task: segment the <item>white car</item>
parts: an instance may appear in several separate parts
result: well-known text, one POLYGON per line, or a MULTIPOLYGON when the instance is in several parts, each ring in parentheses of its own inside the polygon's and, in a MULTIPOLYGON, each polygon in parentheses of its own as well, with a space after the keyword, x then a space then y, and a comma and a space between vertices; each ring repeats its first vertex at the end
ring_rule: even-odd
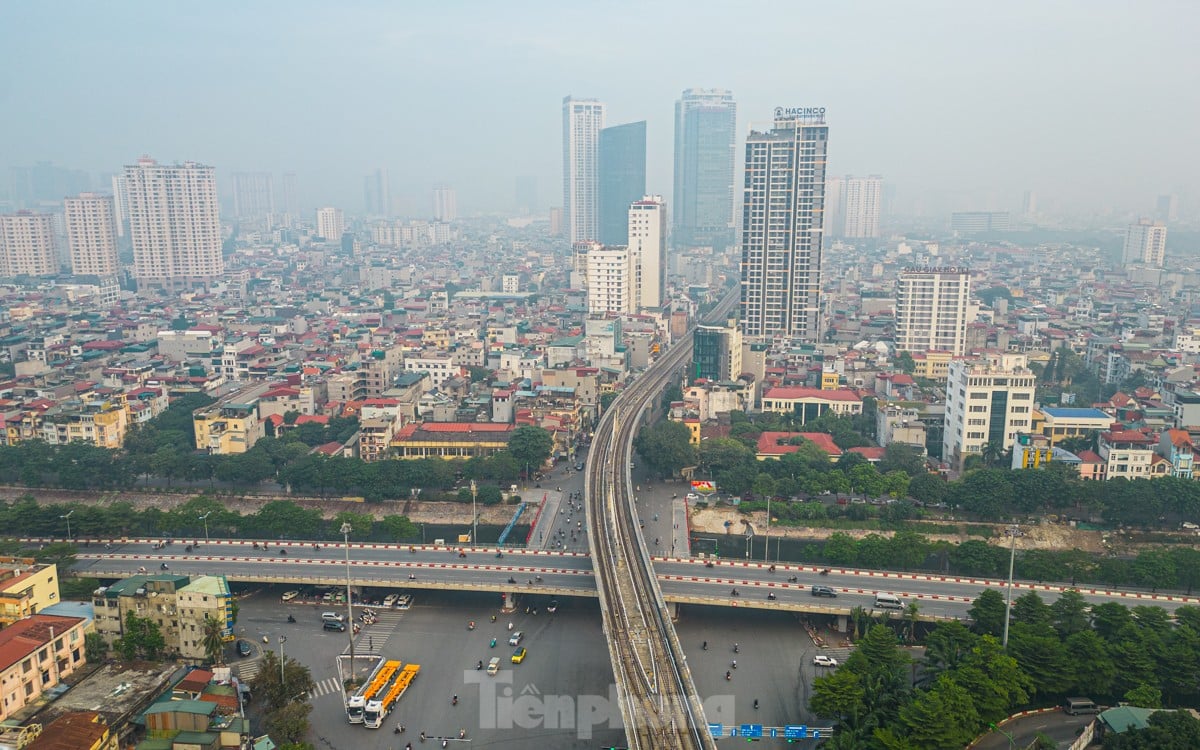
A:
POLYGON ((838 662, 835 658, 822 654, 818 654, 813 657, 813 665, 821 667, 838 667, 838 662))
POLYGON ((402 610, 406 610, 411 607, 413 600, 412 596, 408 594, 402 594, 396 601, 396 607, 402 610))
POLYGON ((518 646, 523 638, 523 632, 519 631, 515 631, 510 637, 508 643, 511 646, 518 646))
POLYGON ((398 598, 398 594, 389 594, 384 598, 382 602, 382 606, 388 608, 392 607, 396 602, 398 598))
POLYGON ((299 596, 299 591, 295 590, 289 590, 291 591, 284 592, 281 597, 281 602, 287 602, 291 601, 299 596))

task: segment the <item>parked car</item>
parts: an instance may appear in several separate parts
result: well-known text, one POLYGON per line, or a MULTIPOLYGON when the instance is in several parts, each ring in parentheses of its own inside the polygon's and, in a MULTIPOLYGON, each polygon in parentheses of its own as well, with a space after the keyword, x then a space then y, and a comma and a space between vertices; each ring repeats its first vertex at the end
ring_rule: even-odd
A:
POLYGON ((518 646, 523 638, 523 631, 516 631, 509 637, 508 645, 513 646, 518 646))
POLYGON ((246 657, 250 656, 252 650, 249 642, 243 639, 238 639, 236 648, 238 655, 242 657, 246 657))
POLYGON ((296 590, 291 590, 282 594, 281 599, 282 602, 287 602, 291 601, 299 596, 300 592, 296 590))
POLYGON ((813 657, 813 665, 821 667, 838 667, 838 662, 835 658, 822 654, 818 654, 813 657))

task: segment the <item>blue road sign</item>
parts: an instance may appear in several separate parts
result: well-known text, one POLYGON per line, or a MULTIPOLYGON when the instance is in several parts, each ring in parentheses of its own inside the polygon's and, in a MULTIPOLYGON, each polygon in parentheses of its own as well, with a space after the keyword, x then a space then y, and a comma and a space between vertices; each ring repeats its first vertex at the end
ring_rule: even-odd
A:
POLYGON ((708 726, 711 735, 718 738, 723 736, 724 730, 723 724, 717 723, 709 723, 708 726))
POLYGON ((821 735, 820 730, 816 729, 813 729, 811 733, 812 738, 820 739, 821 735))
POLYGON ((763 725, 759 724, 741 724, 741 736, 751 738, 763 738, 763 725))
POLYGON ((806 725, 786 725, 784 728, 784 739, 804 739, 807 735, 807 729, 806 725))

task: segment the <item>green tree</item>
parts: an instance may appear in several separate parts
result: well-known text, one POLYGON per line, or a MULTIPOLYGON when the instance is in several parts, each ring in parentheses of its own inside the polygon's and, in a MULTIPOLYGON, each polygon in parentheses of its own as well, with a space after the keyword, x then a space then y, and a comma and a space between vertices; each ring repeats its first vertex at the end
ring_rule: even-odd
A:
POLYGON ((419 535, 419 531, 416 525, 410 521, 408 517, 401 515, 388 515, 378 522, 381 528, 383 529, 390 541, 401 541, 413 539, 419 535))
POLYGON ((1009 652, 1032 681, 1031 693, 1043 696, 1062 694, 1072 681, 1072 670, 1064 644, 1051 629, 1034 627, 1018 622, 1011 625, 1009 644, 1009 652))
POLYGON ((264 724, 273 738, 278 738, 285 742, 296 743, 302 741, 309 731, 309 715, 312 710, 311 704, 305 701, 297 700, 268 712, 264 717, 264 724))
POLYGON ((915 370, 915 361, 911 353, 907 351, 901 351, 896 355, 895 364, 903 373, 911 375, 915 370))
POLYGON ((971 696, 963 687, 944 675, 927 691, 922 691, 900 710, 900 724, 904 727, 906 739, 916 747, 934 750, 957 750, 967 745, 975 735, 980 725, 980 720, 971 696))
POLYGON ((957 670, 978 639, 979 637, 968 630, 964 624, 956 620, 938 622, 925 640, 925 661, 923 671, 931 681, 942 673, 957 670))
POLYGON ((600 409, 602 413, 607 411, 610 406, 611 406, 612 402, 616 400, 618 393, 609 391, 601 394, 600 397, 600 409))
POLYGON ((893 442, 886 446, 883 457, 878 464, 878 470, 882 475, 892 471, 901 471, 912 477, 925 472, 924 460, 920 452, 912 446, 901 443, 893 442))
POLYGON ((1143 729, 1130 729, 1120 734, 1110 733, 1104 738, 1103 750, 1189 750, 1200 746, 1200 722, 1185 711, 1159 711, 1152 714, 1147 720, 1148 726, 1143 729))
POLYGON ((40 563, 56 565, 60 573, 67 571, 76 564, 77 547, 73 544, 66 542, 54 542, 45 545, 34 553, 35 560, 40 563))
POLYGON ((265 713, 270 714, 296 701, 297 697, 306 695, 313 689, 314 683, 309 668, 289 657, 285 658, 282 679, 278 654, 268 649, 263 655, 261 662, 261 669, 251 682, 253 694, 261 698, 265 713))
POLYGON ((974 601, 968 612, 973 622, 972 630, 977 633, 990 635, 998 637, 1002 634, 1005 612, 1007 608, 1004 596, 999 592, 992 589, 985 589, 974 601))
POLYGON ((825 541, 823 549, 824 558, 829 562, 838 565, 853 565, 858 559, 858 543, 854 538, 844 532, 833 532, 825 541))
POLYGON ((973 576, 991 576, 999 574, 1005 568, 1007 563, 1005 551, 978 539, 971 539, 954 546, 949 552, 949 559, 953 570, 959 574, 973 576))
POLYGON ((664 388, 660 403, 661 408, 664 412, 669 410, 671 403, 675 402, 682 401, 683 397, 682 386, 678 383, 673 381, 664 388))
POLYGON ((908 494, 916 500, 926 505, 933 505, 946 502, 949 493, 950 487, 946 481, 937 475, 921 472, 912 476, 908 486, 908 494))
POLYGON ((349 536, 352 541, 364 541, 371 538, 374 525, 374 516, 370 513, 360 513, 352 511, 341 511, 332 518, 328 528, 340 535, 342 525, 347 522, 351 528, 349 536))
POLYGON ((1155 709, 1162 708, 1162 692, 1157 688, 1150 685, 1143 684, 1124 693, 1124 699, 1127 704, 1138 707, 1155 709))
POLYGON ((1088 612, 1088 603, 1077 590, 1069 589, 1062 592, 1057 600, 1050 605, 1050 618, 1053 626, 1062 638, 1066 638, 1072 635, 1089 629, 1088 612))
POLYGON ((506 449, 517 461, 521 465, 530 470, 539 470, 550 457, 554 446, 552 435, 548 431, 540 427, 529 425, 522 425, 514 430, 506 449))
POLYGON ((88 663, 97 664, 103 661, 108 653, 109 647, 103 636, 99 633, 95 632, 85 634, 85 657, 88 663))
POLYGON ((140 657, 150 661, 157 661, 163 653, 165 648, 165 640, 158 626, 152 619, 139 617, 132 611, 128 611, 124 623, 123 635, 114 642, 114 649, 127 661, 140 657))
POLYGON ((983 636, 976 640, 970 651, 962 657, 959 667, 950 676, 972 696, 975 707, 982 722, 998 722, 1007 716, 1013 707, 1026 703, 1033 686, 1031 679, 1022 671, 1014 657, 1005 652, 997 639, 991 636, 983 636))
POLYGON ((1068 660, 1073 668, 1071 691, 1082 694, 1094 693, 1103 695, 1110 694, 1117 675, 1117 668, 1110 655, 1108 644, 1092 630, 1083 630, 1067 637, 1064 642, 1068 660))
POLYGON ((691 430, 681 422, 665 420, 656 423, 650 427, 639 431, 634 441, 634 448, 652 471, 664 477, 674 476, 683 467, 697 465, 697 453, 691 442, 691 430))
POLYGON ((206 614, 203 625, 203 645, 208 663, 216 665, 222 663, 222 656, 224 649, 224 624, 219 620, 206 614))
POLYGON ((1176 581, 1175 559, 1169 550, 1151 549, 1139 553, 1133 564, 1133 570, 1135 578, 1139 584, 1151 587, 1152 591, 1173 586, 1176 581))
POLYGON ((1030 591, 1018 597, 1013 603, 1012 621, 1026 624, 1041 629, 1051 625, 1052 615, 1049 607, 1036 591, 1030 591))
POLYGON ((816 715, 831 718, 842 718, 862 709, 862 703, 865 693, 860 674, 851 671, 839 669, 833 673, 817 677, 814 681, 810 708, 816 715))

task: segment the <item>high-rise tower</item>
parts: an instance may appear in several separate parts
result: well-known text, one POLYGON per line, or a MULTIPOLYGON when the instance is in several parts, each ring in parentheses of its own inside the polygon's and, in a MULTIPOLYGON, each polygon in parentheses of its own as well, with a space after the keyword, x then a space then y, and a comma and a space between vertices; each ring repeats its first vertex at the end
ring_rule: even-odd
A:
POLYGON ((173 165, 161 165, 149 157, 141 157, 136 164, 125 166, 125 182, 128 195, 130 234, 134 258, 134 275, 140 285, 173 288, 203 285, 224 273, 222 243, 214 168, 193 162, 173 165))
POLYGON ((598 167, 599 137, 605 121, 605 105, 594 99, 578 99, 568 96, 563 99, 563 201, 569 239, 572 243, 599 239, 599 190, 598 167))
POLYGON ((599 241, 607 245, 628 245, 628 213, 630 204, 642 198, 646 190, 646 121, 640 121, 602 129, 599 136, 598 159, 599 217, 598 221, 599 241))
POLYGON ((674 179, 674 246, 726 246, 733 244, 735 223, 734 206, 736 121, 736 105, 730 92, 722 89, 687 89, 676 103, 674 179))
POLYGON ((273 178, 269 172, 240 172, 233 174, 234 186, 234 214, 236 219, 251 221, 269 220, 275 213, 273 178))
POLYGON ((883 187, 882 177, 874 175, 866 178, 847 177, 844 182, 845 195, 843 204, 844 220, 842 235, 847 238, 876 238, 880 236, 879 226, 883 187))
POLYGON ((964 355, 966 344, 966 327, 970 322, 970 269, 955 267, 907 268, 899 274, 896 290, 896 350, 916 353, 936 350, 949 352, 956 356, 964 355))
POLYGON ((22 210, 12 214, 0 215, 0 276, 52 276, 58 273, 57 243, 53 227, 53 218, 50 214, 38 213, 27 210, 22 210))
POLYGON ((627 207, 628 241, 634 277, 633 286, 635 305, 639 310, 661 308, 665 281, 666 209, 662 196, 645 196, 627 207))
POLYGON ((442 222, 451 222, 457 220, 457 196, 455 188, 444 185, 433 188, 434 220, 442 222))
POLYGON ((1165 263, 1165 249, 1167 229, 1162 221, 1157 222, 1142 218, 1137 224, 1132 224, 1128 226, 1123 249, 1123 259, 1125 264, 1142 264, 1162 268, 1165 263))
POLYGON ((788 108, 777 108, 773 127, 768 131, 752 131, 746 140, 741 267, 741 324, 744 335, 751 337, 784 337, 816 342, 820 336, 821 318, 820 306, 822 235, 828 128, 824 120, 825 108, 788 108))
POLYGON ((64 199, 65 225, 72 273, 76 275, 94 275, 104 277, 116 276, 118 272, 116 217, 114 196, 91 193, 83 193, 78 196, 64 199))

